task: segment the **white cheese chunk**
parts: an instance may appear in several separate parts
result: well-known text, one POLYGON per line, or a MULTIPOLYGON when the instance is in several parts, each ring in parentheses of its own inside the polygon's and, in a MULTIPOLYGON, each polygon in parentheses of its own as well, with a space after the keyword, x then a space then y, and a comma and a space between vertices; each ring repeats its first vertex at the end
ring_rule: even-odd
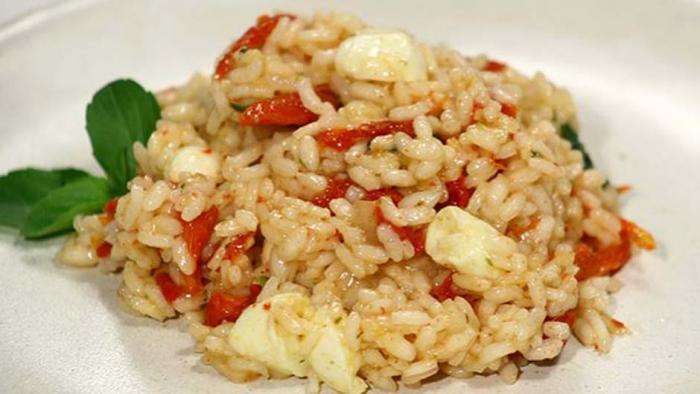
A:
POLYGON ((499 232, 489 224, 466 211, 457 207, 451 206, 440 210, 428 228, 426 236, 426 253, 437 263, 451 268, 459 272, 492 279, 498 278, 504 271, 492 265, 495 258, 501 258, 516 251, 515 242, 499 232))
POLYGON ((334 318, 330 311, 322 309, 317 312, 316 321, 318 333, 318 339, 309 356, 310 365, 319 379, 326 383, 338 392, 355 394, 364 392, 366 388, 364 381, 357 376, 361 361, 360 354, 349 346, 343 332, 343 318, 339 317, 334 318))
POLYGON ((309 298, 303 295, 291 293, 285 293, 274 296, 268 300, 252 305, 245 310, 236 322, 229 335, 229 343, 235 351, 242 355, 263 363, 270 369, 280 374, 302 377, 307 376, 307 367, 299 339, 294 335, 288 333, 276 324, 271 313, 271 309, 277 307, 288 307, 301 315, 313 316, 313 308, 310 304, 309 298))
POLYGON ((311 303, 308 296, 294 293, 283 293, 252 305, 243 312, 230 331, 228 340, 232 348, 242 356, 261 362, 269 369, 279 375, 294 375, 298 377, 306 377, 312 371, 319 379, 341 393, 360 394, 366 389, 366 385, 362 379, 357 376, 361 361, 360 353, 350 347, 344 335, 345 312, 333 312, 325 307, 317 310, 311 303), (277 308, 283 308, 304 320, 308 324, 303 336, 298 336, 288 332, 273 318, 273 311, 277 308))
POLYGON ((421 51, 415 44, 409 35, 398 30, 380 29, 366 29, 347 39, 340 44, 335 59, 336 70, 342 75, 362 80, 381 81, 386 82, 427 80, 427 67, 425 59, 421 51))
POLYGON ((173 182, 182 182, 187 174, 200 174, 210 178, 217 178, 220 170, 220 156, 208 148, 197 146, 186 146, 179 149, 172 159, 166 164, 165 171, 165 175, 167 179, 173 182))

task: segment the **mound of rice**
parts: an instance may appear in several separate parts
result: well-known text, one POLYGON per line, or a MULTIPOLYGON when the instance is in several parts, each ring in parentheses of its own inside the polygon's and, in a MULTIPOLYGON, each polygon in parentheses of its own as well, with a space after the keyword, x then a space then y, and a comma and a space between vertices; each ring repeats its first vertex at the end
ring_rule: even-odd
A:
POLYGON ((621 285, 608 275, 622 265, 582 276, 577 265, 581 252, 602 260, 598 252, 623 247, 629 259, 629 223, 617 216, 618 192, 597 169, 585 169, 583 155, 558 133, 562 125, 576 126, 574 103, 567 91, 550 83, 539 73, 531 78, 484 56, 466 57, 449 48, 422 44, 396 30, 371 30, 355 17, 333 13, 304 17, 288 15, 261 18, 222 58, 214 76, 195 75, 184 86, 166 89, 157 95, 163 114, 147 145, 134 145, 139 175, 130 182, 128 193, 108 205, 104 214, 75 218, 75 234, 59 254, 60 261, 73 266, 96 266, 122 275, 118 298, 132 311, 158 320, 185 317, 204 361, 237 383, 261 377, 303 376, 314 389, 324 381, 337 391, 362 392, 366 385, 389 391, 438 375, 466 378, 476 374, 498 373, 508 384, 516 381, 520 369, 530 361, 549 360, 558 356, 572 333, 585 345, 607 353, 614 335, 627 330, 606 313, 610 297, 621 285), (274 331, 303 341, 301 355, 313 348, 310 320, 289 304, 264 304, 287 292, 302 295, 316 311, 327 310, 335 316, 343 346, 356 362, 349 373, 362 379, 350 385, 338 384, 314 366, 293 373, 241 351, 231 338, 239 317, 257 304, 270 312, 274 331), (458 206, 501 233, 495 252, 509 255, 489 262, 498 275, 481 276, 436 262, 425 250, 425 232, 445 206, 458 206), (385 73, 362 68, 362 52, 354 52, 347 40, 363 35, 380 37, 377 44, 405 62, 385 73))

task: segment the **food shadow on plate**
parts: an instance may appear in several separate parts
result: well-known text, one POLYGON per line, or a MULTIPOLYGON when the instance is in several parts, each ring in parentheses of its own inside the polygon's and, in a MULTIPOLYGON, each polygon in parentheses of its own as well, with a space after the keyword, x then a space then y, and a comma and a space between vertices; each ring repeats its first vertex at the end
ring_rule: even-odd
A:
MULTIPOLYGON (((106 273, 97 268, 80 268, 64 266, 56 261, 55 256, 65 239, 64 237, 43 241, 24 241, 15 234, 0 234, 0 241, 10 244, 20 252, 19 258, 20 262, 47 275, 56 276, 74 283, 76 287, 75 297, 89 297, 99 302, 103 306, 102 310, 113 322, 110 329, 116 332, 122 352, 108 349, 112 345, 107 338, 103 343, 105 351, 127 354, 129 370, 124 372, 137 377, 142 389, 149 392, 155 392, 162 389, 164 380, 173 368, 187 372, 191 369, 201 368, 203 372, 208 368, 201 363, 198 354, 193 351, 194 341, 187 332, 184 321, 171 319, 162 323, 146 317, 134 315, 120 305, 117 294, 121 279, 119 275, 114 273, 106 273)), ((86 321, 82 327, 86 333, 91 331, 91 323, 86 321)), ((79 300, 63 299, 56 302, 76 304, 79 300)), ((214 370, 210 369, 208 375, 220 377, 214 370)), ((112 362, 106 358, 104 362, 112 362)))

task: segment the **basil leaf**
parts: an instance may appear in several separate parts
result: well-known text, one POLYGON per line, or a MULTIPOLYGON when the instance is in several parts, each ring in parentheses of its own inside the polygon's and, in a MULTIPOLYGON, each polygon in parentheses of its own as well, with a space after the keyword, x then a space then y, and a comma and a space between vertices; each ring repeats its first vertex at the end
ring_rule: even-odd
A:
POLYGON ((572 126, 565 122, 560 128, 560 136, 565 139, 571 143, 572 149, 578 150, 583 154, 583 159, 584 169, 590 169, 594 167, 592 160, 579 138, 578 134, 572 126))
POLYGON ((21 230, 22 235, 28 238, 38 238, 63 232, 72 229, 73 218, 80 214, 91 214, 101 211, 106 202, 111 198, 109 182, 105 179, 92 176, 86 176, 51 191, 38 201, 31 209, 21 230))
POLYGON ((160 109, 154 95, 132 80, 117 80, 110 83, 98 91, 93 97, 86 111, 86 127, 92 144, 93 154, 106 173, 115 194, 123 194, 127 192, 126 185, 136 174, 136 164, 133 154, 133 145, 136 141, 146 144, 160 116, 160 109))
POLYGON ((0 225, 18 229, 23 226, 31 208, 34 204, 52 191, 66 184, 90 175, 84 171, 70 168, 51 170, 45 170, 33 168, 26 168, 12 171, 0 178, 0 225))

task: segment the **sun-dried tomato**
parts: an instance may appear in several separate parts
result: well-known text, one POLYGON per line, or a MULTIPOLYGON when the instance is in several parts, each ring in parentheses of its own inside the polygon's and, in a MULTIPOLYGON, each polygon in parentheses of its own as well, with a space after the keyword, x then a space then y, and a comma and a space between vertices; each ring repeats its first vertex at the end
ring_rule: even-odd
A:
POLYGON ((230 46, 218 62, 215 71, 214 75, 216 79, 224 78, 232 69, 235 56, 241 49, 258 49, 263 47, 269 36, 277 25, 279 21, 282 17, 287 17, 294 20, 296 16, 288 14, 278 14, 273 16, 263 15, 258 17, 256 25, 250 28, 237 40, 230 46))
POLYGON ((412 121, 399 121, 383 120, 363 124, 357 127, 340 129, 332 129, 324 131, 316 135, 317 141, 324 146, 339 151, 345 151, 360 141, 374 138, 379 136, 393 134, 399 132, 405 132, 413 137, 414 133, 412 121))
MULTIPOLYGON (((318 119, 318 115, 312 112, 305 107, 298 93, 290 93, 280 94, 274 97, 256 102, 247 107, 239 116, 239 124, 246 126, 301 126, 312 122, 318 119)), ((329 102, 336 107, 339 105, 339 101, 328 85, 320 85, 315 88, 316 93, 322 101, 329 102)))

